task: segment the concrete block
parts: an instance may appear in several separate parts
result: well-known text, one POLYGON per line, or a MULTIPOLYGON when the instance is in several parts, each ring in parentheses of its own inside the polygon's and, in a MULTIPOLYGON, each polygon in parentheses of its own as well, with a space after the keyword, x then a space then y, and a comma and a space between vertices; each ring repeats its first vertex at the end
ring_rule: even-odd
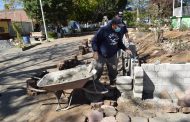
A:
POLYGON ((152 72, 149 71, 148 73, 146 70, 145 75, 145 77, 146 75, 148 79, 152 80, 153 79, 157 79, 158 77, 157 72, 152 71, 152 72))
POLYGON ((117 122, 130 122, 130 120, 129 116, 124 113, 120 112, 118 112, 116 116, 116 118, 117 122))
POLYGON ((141 98, 142 100, 142 93, 137 93, 133 91, 133 97, 136 98, 141 98))
POLYGON ((134 77, 137 78, 143 78, 144 72, 142 68, 143 67, 137 66, 135 66, 134 69, 134 77))
POLYGON ((157 64, 159 65, 155 65, 155 70, 156 72, 161 71, 166 71, 166 65, 169 65, 167 64, 157 64))
POLYGON ((143 78, 135 78, 134 81, 134 85, 143 85, 143 78))
POLYGON ((174 76, 174 73, 170 71, 171 72, 167 71, 162 71, 158 72, 158 78, 171 78, 171 80, 174 76))
POLYGON ((140 66, 144 69, 143 70, 150 72, 148 71, 155 71, 155 65, 153 64, 143 64, 140 66))
POLYGON ((188 78, 184 78, 184 83, 186 84, 190 84, 190 77, 188 78))
POLYGON ((167 65, 166 66, 166 70, 171 71, 183 71, 186 65, 187 64, 169 64, 167 65))
POLYGON ((148 118, 142 117, 131 117, 131 122, 148 122, 148 118))
POLYGON ((118 76, 116 82, 116 84, 121 85, 131 85, 132 83, 132 77, 128 76, 118 76))
POLYGON ((175 72, 175 76, 177 76, 181 78, 190 78, 190 70, 188 71, 183 71, 185 70, 181 71, 177 71, 175 72))
POLYGON ((116 88, 121 92, 126 92, 132 90, 132 85, 116 85, 116 88))
POLYGON ((136 86, 135 84, 134 88, 134 92, 138 93, 142 93, 143 91, 143 86, 136 86))
POLYGON ((184 69, 184 70, 189 71, 190 71, 190 63, 186 63, 184 69))

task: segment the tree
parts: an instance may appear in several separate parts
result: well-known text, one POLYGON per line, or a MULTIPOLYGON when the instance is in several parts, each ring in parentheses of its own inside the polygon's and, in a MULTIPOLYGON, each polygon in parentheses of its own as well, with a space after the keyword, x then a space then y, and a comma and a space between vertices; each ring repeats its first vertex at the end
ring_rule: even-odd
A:
POLYGON ((159 10, 157 12, 158 14, 159 19, 160 18, 164 18, 172 16, 173 2, 173 0, 151 0, 150 3, 151 4, 153 4, 158 7, 155 7, 159 10))

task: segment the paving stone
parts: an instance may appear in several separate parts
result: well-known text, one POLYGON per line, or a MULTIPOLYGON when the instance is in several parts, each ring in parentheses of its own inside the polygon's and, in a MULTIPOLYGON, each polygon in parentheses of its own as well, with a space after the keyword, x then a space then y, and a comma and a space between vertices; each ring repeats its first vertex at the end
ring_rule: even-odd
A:
POLYGON ((116 82, 117 85, 131 85, 132 83, 132 78, 129 76, 118 76, 116 82))
POLYGON ((143 78, 144 74, 143 68, 139 66, 135 66, 134 69, 134 78, 143 78))
POLYGON ((163 106, 163 111, 167 113, 177 113, 178 112, 178 108, 173 106, 165 106, 164 108, 163 106))
POLYGON ((143 85, 143 78, 135 78, 134 81, 134 85, 143 85))
POLYGON ((156 118, 149 118, 149 122, 169 122, 165 119, 163 119, 159 117, 154 117, 156 118))
POLYGON ((118 112, 116 116, 116 118, 117 122, 130 122, 130 120, 129 116, 124 113, 118 112))
POLYGON ((190 107, 183 107, 181 110, 181 112, 186 113, 184 114, 189 114, 190 112, 190 107))
POLYGON ((103 118, 103 113, 97 110, 93 110, 89 113, 88 117, 88 121, 91 122, 100 122, 103 118))
POLYGON ((159 94, 159 98, 162 99, 171 99, 170 95, 169 94, 168 90, 162 90, 159 94))
POLYGON ((148 119, 143 117, 131 117, 131 122, 148 122, 148 119))
POLYGON ((104 105, 110 106, 111 104, 110 100, 104 100, 104 105))
POLYGON ((117 101, 115 101, 111 100, 110 103, 111 106, 116 107, 117 105, 117 101))
POLYGON ((117 113, 116 109, 112 106, 108 106, 104 105, 100 107, 102 108, 104 113, 106 117, 113 116, 115 116, 117 113))
POLYGON ((134 92, 138 93, 142 93, 143 91, 143 86, 139 86, 135 85, 134 88, 134 92))
POLYGON ((91 107, 92 109, 96 109, 101 108, 101 106, 105 103, 101 102, 93 102, 92 104, 91 102, 91 107))
POLYGON ((103 118, 101 122, 117 122, 115 118, 116 117, 110 116, 112 117, 107 117, 103 118))

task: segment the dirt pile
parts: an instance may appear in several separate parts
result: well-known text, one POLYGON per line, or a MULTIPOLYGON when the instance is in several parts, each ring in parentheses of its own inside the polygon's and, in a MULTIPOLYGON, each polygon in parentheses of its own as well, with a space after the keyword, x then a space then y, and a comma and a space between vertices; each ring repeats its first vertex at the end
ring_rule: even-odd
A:
POLYGON ((146 62, 149 63, 154 63, 158 61, 162 63, 175 63, 190 62, 190 31, 178 32, 180 31, 166 31, 168 32, 164 32, 163 42, 161 43, 156 43, 155 37, 154 33, 143 33, 143 37, 142 34, 142 32, 136 32, 133 37, 134 40, 137 45, 138 53, 140 58, 146 58, 146 62), (142 36, 139 36, 140 35, 142 36))

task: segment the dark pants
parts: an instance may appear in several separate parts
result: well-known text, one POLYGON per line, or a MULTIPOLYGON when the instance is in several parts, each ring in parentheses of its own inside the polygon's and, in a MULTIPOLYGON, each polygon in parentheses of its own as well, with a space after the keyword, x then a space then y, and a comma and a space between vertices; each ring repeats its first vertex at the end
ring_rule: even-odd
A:
POLYGON ((109 79, 110 80, 110 84, 114 84, 116 80, 117 74, 117 66, 118 62, 117 55, 116 53, 113 57, 109 58, 105 58, 100 55, 98 55, 98 59, 97 59, 95 64, 95 68, 97 71, 96 75, 96 79, 94 79, 98 81, 100 78, 103 72, 104 64, 108 65, 107 66, 109 79))

